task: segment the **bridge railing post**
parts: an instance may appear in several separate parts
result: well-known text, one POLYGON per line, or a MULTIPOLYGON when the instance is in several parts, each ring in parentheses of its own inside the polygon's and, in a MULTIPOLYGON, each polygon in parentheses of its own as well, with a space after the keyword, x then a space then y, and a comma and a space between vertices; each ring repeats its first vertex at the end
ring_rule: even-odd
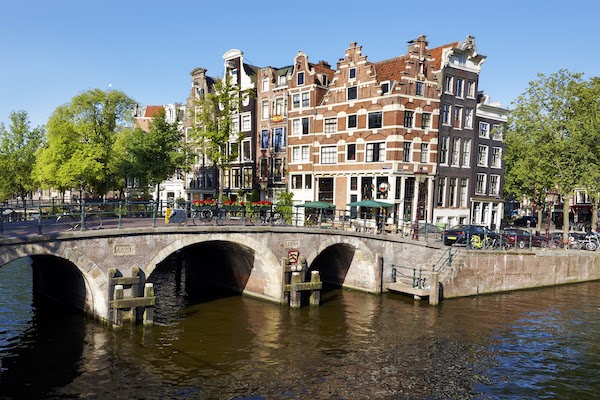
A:
POLYGON ((38 224, 38 234, 42 235, 42 209, 41 205, 42 204, 38 205, 38 216, 37 220, 38 224))
POLYGON ((123 215, 122 206, 123 206, 122 201, 119 201, 118 208, 118 229, 121 229, 122 227, 122 219, 123 215))

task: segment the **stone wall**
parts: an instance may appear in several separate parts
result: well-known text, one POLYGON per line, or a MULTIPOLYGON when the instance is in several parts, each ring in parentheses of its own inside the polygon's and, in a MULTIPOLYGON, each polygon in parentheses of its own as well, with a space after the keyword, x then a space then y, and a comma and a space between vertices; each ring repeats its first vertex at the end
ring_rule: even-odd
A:
POLYGON ((500 252, 466 251, 455 264, 442 281, 445 298, 459 297, 532 288, 596 280, 600 280, 600 252, 553 250, 545 251, 541 250, 536 252, 500 252))

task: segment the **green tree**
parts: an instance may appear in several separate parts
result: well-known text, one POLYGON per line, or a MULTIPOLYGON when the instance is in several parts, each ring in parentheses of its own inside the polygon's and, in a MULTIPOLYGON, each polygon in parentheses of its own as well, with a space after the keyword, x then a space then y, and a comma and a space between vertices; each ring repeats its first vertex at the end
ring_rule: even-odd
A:
POLYGON ((213 162, 218 171, 219 177, 219 189, 218 202, 223 200, 224 172, 231 166, 231 162, 237 158, 240 142, 242 138, 233 123, 233 117, 239 113, 242 100, 250 94, 240 92, 239 88, 232 83, 230 75, 226 74, 224 79, 217 80, 212 91, 196 101, 196 114, 191 117, 199 123, 194 127, 193 134, 200 147, 202 153, 213 162))
POLYGON ((177 122, 169 123, 165 117, 165 111, 161 110, 151 121, 148 132, 138 128, 124 135, 125 141, 124 149, 118 170, 130 177, 138 178, 141 188, 157 187, 157 197, 158 199, 159 184, 171 176, 178 170, 187 170, 190 165, 190 150, 184 141, 177 122))
POLYGON ((539 73, 537 81, 530 82, 530 87, 515 101, 515 107, 509 115, 506 140, 506 157, 505 190, 519 198, 526 197, 539 206, 544 206, 547 191, 558 191, 564 202, 564 241, 568 234, 568 206, 575 189, 585 183, 583 168, 580 161, 588 151, 581 139, 581 135, 576 128, 576 123, 582 116, 578 111, 576 106, 577 98, 576 94, 580 91, 582 83, 582 74, 571 73, 565 70, 561 70, 556 73, 548 76, 539 73))
POLYGON ((120 91, 93 89, 75 96, 69 104, 58 107, 49 119, 48 126, 47 144, 38 156, 38 164, 36 168, 36 176, 44 185, 62 190, 73 188, 90 191, 93 195, 102 195, 115 186, 117 177, 113 176, 110 167, 114 157, 113 148, 120 128, 131 122, 135 101, 120 91))
POLYGON ((42 144, 44 130, 41 126, 31 130, 28 115, 26 111, 20 111, 13 111, 10 115, 10 124, 7 130, 3 123, 0 124, 0 165, 2 169, 2 173, 0 177, 0 199, 4 201, 13 196, 17 196, 24 200, 31 191, 37 188, 32 172, 36 152, 42 144))

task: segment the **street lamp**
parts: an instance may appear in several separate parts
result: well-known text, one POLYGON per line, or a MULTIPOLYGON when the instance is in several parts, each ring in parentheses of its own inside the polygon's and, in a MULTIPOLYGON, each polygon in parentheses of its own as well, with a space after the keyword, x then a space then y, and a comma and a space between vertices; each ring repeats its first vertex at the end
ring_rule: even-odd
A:
POLYGON ((428 173, 420 166, 419 170, 414 172, 416 185, 416 198, 417 202, 416 205, 415 222, 412 239, 415 240, 419 240, 419 234, 418 230, 420 205, 420 188, 421 184, 425 182, 428 173))
POLYGON ((547 191, 546 194, 546 200, 548 205, 547 216, 546 234, 545 237, 546 244, 546 248, 549 248, 550 236, 550 226, 551 218, 550 218, 553 205, 558 199, 558 193, 557 193, 553 191, 547 191))

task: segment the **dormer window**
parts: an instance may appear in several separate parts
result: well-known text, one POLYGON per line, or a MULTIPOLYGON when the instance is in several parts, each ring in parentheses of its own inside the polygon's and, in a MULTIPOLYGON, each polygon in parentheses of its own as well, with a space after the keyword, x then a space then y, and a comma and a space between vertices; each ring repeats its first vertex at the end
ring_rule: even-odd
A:
POLYGON ((416 95, 419 96, 423 96, 423 82, 421 81, 417 81, 416 84, 416 95))
POLYGON ((381 85, 381 89, 382 95, 384 95, 390 93, 390 83, 388 82, 383 82, 381 85))
POLYGON ((299 72, 297 75, 297 85, 304 85, 304 72, 299 72))
POLYGON ((355 79, 356 77, 356 68, 350 68, 349 71, 349 79, 355 79))

